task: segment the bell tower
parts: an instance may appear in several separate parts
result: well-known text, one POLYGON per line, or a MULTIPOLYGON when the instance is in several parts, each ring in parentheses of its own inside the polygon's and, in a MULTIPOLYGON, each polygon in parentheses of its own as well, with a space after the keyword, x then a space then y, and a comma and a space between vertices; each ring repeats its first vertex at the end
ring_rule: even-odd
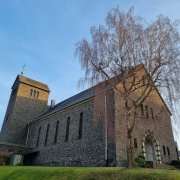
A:
POLYGON ((47 106, 49 94, 50 91, 47 85, 43 83, 33 80, 22 75, 18 75, 12 87, 12 90, 9 101, 4 120, 0 136, 0 142, 16 144, 20 144, 21 145, 25 144, 27 131, 27 124, 31 121, 35 120, 40 114, 46 111, 48 106, 47 106))

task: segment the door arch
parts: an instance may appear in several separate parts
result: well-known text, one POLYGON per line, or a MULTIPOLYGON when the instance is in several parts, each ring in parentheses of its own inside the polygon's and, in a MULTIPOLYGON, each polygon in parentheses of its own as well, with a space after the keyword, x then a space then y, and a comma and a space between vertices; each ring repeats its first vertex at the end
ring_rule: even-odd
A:
POLYGON ((144 135, 143 137, 142 144, 142 151, 143 155, 147 161, 152 161, 157 164, 161 164, 160 148, 159 147, 158 142, 154 136, 154 133, 152 131, 148 130, 144 135))

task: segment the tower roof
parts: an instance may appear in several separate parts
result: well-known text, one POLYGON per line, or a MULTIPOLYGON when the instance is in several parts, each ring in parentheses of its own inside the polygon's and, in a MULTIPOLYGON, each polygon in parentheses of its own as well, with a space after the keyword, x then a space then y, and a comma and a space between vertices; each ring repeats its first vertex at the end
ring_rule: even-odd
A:
POLYGON ((50 90, 48 86, 48 85, 45 84, 34 80, 26 77, 22 75, 18 75, 16 78, 16 79, 12 87, 13 90, 15 86, 19 83, 23 83, 37 88, 50 92, 50 90))

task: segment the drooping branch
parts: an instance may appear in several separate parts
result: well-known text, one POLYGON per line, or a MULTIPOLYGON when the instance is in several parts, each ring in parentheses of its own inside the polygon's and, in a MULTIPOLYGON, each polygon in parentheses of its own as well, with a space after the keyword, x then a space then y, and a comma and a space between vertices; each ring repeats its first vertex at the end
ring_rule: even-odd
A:
MULTIPOLYGON (((161 15, 153 22, 149 24, 144 21, 144 19, 138 16, 134 15, 134 11, 132 7, 127 13, 122 12, 117 8, 113 8, 108 14, 106 18, 106 23, 104 26, 94 27, 91 28, 91 33, 92 41, 88 42, 85 38, 76 44, 76 56, 78 56, 82 68, 85 72, 84 82, 88 82, 91 86, 107 80, 110 84, 112 77, 119 77, 120 88, 116 86, 112 87, 119 93, 120 93, 124 103, 126 124, 127 124, 128 137, 132 137, 131 134, 137 121, 137 110, 141 104, 145 102, 153 91, 158 90, 163 94, 168 105, 173 109, 175 103, 180 97, 180 78, 179 80, 180 72, 180 35, 177 29, 177 22, 172 22, 168 17, 161 15), (140 64, 143 65, 142 71, 137 68, 140 64)), ((132 142, 132 138, 131 140, 128 142, 132 142)))

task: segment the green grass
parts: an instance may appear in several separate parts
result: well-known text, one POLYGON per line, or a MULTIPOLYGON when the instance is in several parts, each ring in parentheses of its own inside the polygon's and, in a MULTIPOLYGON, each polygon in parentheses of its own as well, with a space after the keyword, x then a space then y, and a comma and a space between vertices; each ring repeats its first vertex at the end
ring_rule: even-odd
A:
POLYGON ((151 180, 158 179, 169 180, 173 179, 176 180, 180 180, 180 171, 178 170, 155 169, 145 169, 139 168, 135 169, 131 169, 116 167, 61 167, 36 167, 30 166, 32 167, 15 166, 17 167, 11 166, 0 166, 0 180, 54 180, 65 179, 72 180, 76 180, 83 179, 87 180, 104 179, 111 179, 115 180, 117 179, 121 180, 126 179, 146 180, 151 179, 151 180))

